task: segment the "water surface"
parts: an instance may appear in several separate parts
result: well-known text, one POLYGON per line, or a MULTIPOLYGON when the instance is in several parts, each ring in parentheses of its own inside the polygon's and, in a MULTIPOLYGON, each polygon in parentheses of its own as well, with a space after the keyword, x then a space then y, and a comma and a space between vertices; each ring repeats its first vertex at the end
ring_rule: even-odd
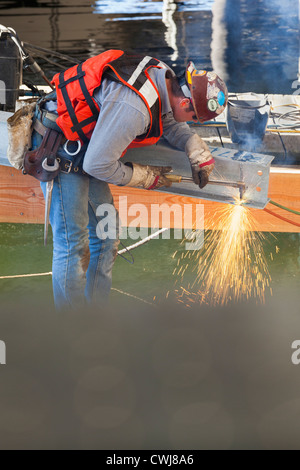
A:
MULTIPOLYGON (((81 60, 99 53, 110 48, 132 50, 153 55, 169 63, 179 72, 191 58, 201 68, 213 68, 226 79, 230 91, 251 91, 267 93, 292 93, 297 89, 299 46, 299 4, 298 0, 272 0, 193 0, 178 2, 170 0, 159 1, 149 0, 129 0, 123 1, 111 0, 35 0, 11 1, 7 0, 0 3, 0 18, 3 25, 14 27, 23 41, 69 54, 81 60)), ((51 76, 56 69, 47 68, 51 76)))

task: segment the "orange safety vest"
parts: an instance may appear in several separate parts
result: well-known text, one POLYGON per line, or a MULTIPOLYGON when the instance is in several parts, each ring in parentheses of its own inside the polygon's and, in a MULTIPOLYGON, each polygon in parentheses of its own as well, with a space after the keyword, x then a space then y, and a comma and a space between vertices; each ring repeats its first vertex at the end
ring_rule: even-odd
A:
POLYGON ((56 89, 57 95, 57 107, 58 117, 56 122, 63 132, 66 138, 70 140, 79 140, 84 143, 89 141, 97 120, 100 110, 98 105, 93 96, 93 91, 101 85, 102 76, 105 71, 110 72, 108 77, 129 87, 141 97, 147 107, 150 118, 150 125, 146 134, 137 138, 129 146, 133 147, 156 144, 163 132, 161 113, 161 99, 156 87, 148 73, 150 67, 162 68, 166 67, 160 61, 148 56, 130 55, 120 50, 109 50, 68 69, 64 72, 59 73, 54 76, 52 82, 56 89))

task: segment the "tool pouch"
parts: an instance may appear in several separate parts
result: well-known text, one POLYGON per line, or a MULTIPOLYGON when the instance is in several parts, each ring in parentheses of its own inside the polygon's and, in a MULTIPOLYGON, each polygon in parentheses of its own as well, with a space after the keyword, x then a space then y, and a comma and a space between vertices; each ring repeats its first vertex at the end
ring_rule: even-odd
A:
POLYGON ((52 129, 48 128, 47 129, 43 137, 41 145, 35 150, 28 151, 25 153, 23 174, 28 174, 44 182, 50 181, 56 177, 60 170, 60 167, 56 158, 57 152, 62 141, 63 134, 52 129))
POLYGON ((8 139, 7 157, 12 166, 19 170, 23 168, 24 158, 25 153, 31 146, 32 124, 34 113, 36 106, 36 99, 28 104, 27 104, 22 107, 7 119, 8 139))

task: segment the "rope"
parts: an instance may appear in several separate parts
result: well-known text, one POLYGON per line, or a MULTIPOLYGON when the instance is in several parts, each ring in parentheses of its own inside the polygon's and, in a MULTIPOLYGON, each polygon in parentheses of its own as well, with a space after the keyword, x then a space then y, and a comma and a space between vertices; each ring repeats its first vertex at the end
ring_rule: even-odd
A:
MULTIPOLYGON (((45 272, 47 273, 42 273, 28 274, 20 275, 4 276, 0 276, 0 279, 10 279, 19 278, 32 277, 43 276, 52 275, 52 272, 45 272)), ((119 293, 135 299, 147 304, 154 306, 156 305, 152 303, 136 296, 120 290, 115 288, 111 288, 111 290, 113 290, 119 293)))
MULTIPOLYGON (((129 251, 133 249, 146 243, 155 237, 167 230, 169 230, 166 228, 162 228, 149 236, 134 244, 130 246, 118 251, 118 254, 122 255, 124 252, 129 251)), ((45 276, 52 275, 52 272, 44 272, 46 273, 42 273, 26 274, 18 275, 0 276, 0 280, 3 279, 8 279, 25 278, 32 277, 45 276)), ((111 289, 119 293, 135 299, 152 306, 156 305, 152 303, 136 296, 120 290, 115 288, 111 289)))
POLYGON ((272 200, 270 200, 269 203, 274 205, 282 209, 295 214, 298 215, 300 215, 300 212, 286 207, 287 206, 284 206, 272 200))
POLYGON ((0 280, 3 279, 8 279, 21 278, 32 277, 43 276, 52 275, 52 272, 48 272, 44 273, 36 273, 32 274, 14 275, 4 276, 0 276, 0 280))
POLYGON ((283 217, 278 214, 274 213, 274 212, 269 210, 265 208, 264 207, 264 211, 265 211, 270 214, 286 222, 296 226, 299 227, 300 227, 300 223, 297 223, 285 218, 286 217, 283 217))
MULTIPOLYGON (((284 134, 289 133, 293 133, 295 134, 300 133, 300 130, 295 129, 291 126, 287 127, 275 127, 278 125, 274 124, 272 127, 272 125, 268 125, 266 129, 266 133, 271 132, 278 133, 278 134, 282 133, 284 134)), ((224 127, 223 128, 227 127, 225 123, 204 123, 200 124, 196 123, 189 123, 191 127, 207 127, 220 128, 224 127)), ((298 128, 300 127, 299 123, 298 128)))
POLYGON ((160 234, 169 229, 167 228, 162 228, 154 233, 134 244, 130 246, 118 251, 118 255, 121 255, 126 252, 136 248, 141 245, 142 245, 146 243, 160 234))
POLYGON ((285 134, 290 133, 291 133, 295 134, 300 133, 300 130, 294 130, 290 128, 282 129, 278 128, 278 129, 269 128, 265 131, 273 133, 272 132, 280 134, 281 133, 285 134))
POLYGON ((78 64, 81 62, 80 61, 70 56, 63 54, 60 53, 56 51, 54 51, 47 49, 25 42, 23 42, 24 46, 29 49, 52 55, 72 63, 74 64, 78 64))
POLYGON ((113 288, 111 289, 119 293, 135 299, 152 306, 155 306, 156 308, 155 304, 154 304, 150 302, 140 298, 136 296, 120 290, 115 288, 113 288))
POLYGON ((216 127, 217 132, 221 143, 221 145, 224 149, 224 144, 222 139, 220 131, 218 127, 216 127))
MULTIPOLYGON (((284 151, 284 158, 287 159, 287 150, 282 137, 278 129, 277 128, 276 133, 278 136, 284 151)), ((273 113, 271 112, 273 122, 275 125, 275 118, 273 113)))
MULTIPOLYGON (((162 228, 155 232, 149 236, 130 246, 118 251, 118 255, 120 255, 127 251, 129 251, 133 249, 146 243, 163 232, 169 229, 167 228, 162 228)), ((46 273, 25 274, 20 275, 0 276, 0 280, 3 279, 8 279, 21 278, 30 277, 41 276, 52 275, 52 272, 44 272, 46 273)))
MULTIPOLYGON (((1 276, 0 275, 0 280, 3 279, 10 279, 21 278, 32 277, 43 276, 52 275, 52 272, 47 272, 45 273, 25 274, 21 275, 1 276)), ((149 305, 155 306, 156 305, 152 303, 136 296, 120 290, 115 288, 111 288, 111 290, 113 290, 119 293, 135 299, 140 301, 149 305)))

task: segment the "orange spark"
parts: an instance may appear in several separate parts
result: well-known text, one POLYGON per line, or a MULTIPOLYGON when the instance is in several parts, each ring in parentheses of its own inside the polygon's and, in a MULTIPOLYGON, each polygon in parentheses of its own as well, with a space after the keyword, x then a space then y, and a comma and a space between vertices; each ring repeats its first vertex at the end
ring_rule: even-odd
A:
MULTIPOLYGON (((185 295, 188 305, 191 301, 197 303, 207 303, 211 305, 224 305, 231 301, 239 301, 245 299, 255 298, 263 303, 265 299, 265 289, 269 288, 271 279, 262 245, 264 237, 262 233, 255 231, 255 221, 249 209, 241 204, 226 205, 214 215, 214 227, 222 226, 222 230, 213 230, 205 234, 203 249, 193 253, 195 277, 190 287, 197 292, 193 294, 185 295)), ((182 274, 186 272, 186 267, 182 274)), ((177 274, 181 273, 181 268, 177 274)))

